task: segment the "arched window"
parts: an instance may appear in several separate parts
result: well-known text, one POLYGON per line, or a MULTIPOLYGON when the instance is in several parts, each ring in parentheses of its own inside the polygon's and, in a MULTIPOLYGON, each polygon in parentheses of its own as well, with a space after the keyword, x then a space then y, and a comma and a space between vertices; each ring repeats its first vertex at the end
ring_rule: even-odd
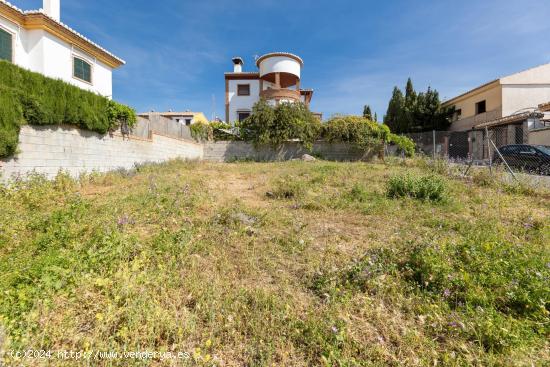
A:
POLYGON ((0 28, 0 59, 2 60, 6 60, 12 62, 13 45, 12 44, 12 34, 0 28))
POLYGON ((91 83, 92 81, 92 65, 82 59, 74 56, 73 61, 73 76, 76 78, 86 82, 91 83))

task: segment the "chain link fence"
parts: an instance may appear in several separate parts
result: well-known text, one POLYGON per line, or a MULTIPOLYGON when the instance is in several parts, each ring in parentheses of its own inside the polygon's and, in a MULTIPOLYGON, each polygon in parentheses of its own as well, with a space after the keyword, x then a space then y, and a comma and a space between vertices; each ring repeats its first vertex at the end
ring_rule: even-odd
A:
POLYGON ((465 174, 467 174, 472 165, 487 165, 491 173, 495 170, 509 173, 513 178, 517 180, 519 175, 526 175, 550 176, 550 147, 545 145, 537 144, 529 144, 529 132, 527 128, 524 124, 497 126, 481 130, 477 130, 472 133, 472 155, 465 174))
POLYGON ((475 129, 461 132, 439 131, 432 131, 419 133, 407 134, 417 145, 418 151, 431 158, 445 161, 452 164, 458 164, 463 175, 470 173, 473 166, 485 168, 492 174, 496 172, 500 174, 509 175, 514 181, 527 176, 531 178, 535 177, 550 184, 550 140, 546 142, 529 144, 529 129, 526 123, 516 123, 475 129))

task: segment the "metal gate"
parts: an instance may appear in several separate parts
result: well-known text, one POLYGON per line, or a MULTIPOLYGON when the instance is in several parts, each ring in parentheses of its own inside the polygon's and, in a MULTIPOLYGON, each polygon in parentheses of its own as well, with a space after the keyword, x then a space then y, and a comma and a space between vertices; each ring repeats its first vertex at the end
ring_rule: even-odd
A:
POLYGON ((451 132, 449 136, 448 154, 449 158, 454 159, 464 159, 468 158, 469 150, 469 138, 468 140, 469 132, 451 132))

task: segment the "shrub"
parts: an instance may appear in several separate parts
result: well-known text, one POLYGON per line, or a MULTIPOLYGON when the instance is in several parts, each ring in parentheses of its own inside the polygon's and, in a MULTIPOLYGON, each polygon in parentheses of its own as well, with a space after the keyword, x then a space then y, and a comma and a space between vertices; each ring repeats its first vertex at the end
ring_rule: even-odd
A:
POLYGON ((311 149, 313 143, 318 137, 321 126, 320 122, 309 110, 303 103, 282 103, 275 107, 271 106, 263 99, 254 105, 251 116, 242 122, 240 128, 242 138, 246 141, 250 141, 257 145, 267 145, 278 146, 287 141, 295 139, 299 140, 306 148, 311 149))
POLYGON ((397 145, 398 149, 403 152, 408 156, 414 156, 415 143, 409 138, 396 135, 391 133, 387 125, 377 123, 359 116, 338 116, 330 120, 323 127, 322 137, 329 142, 345 142, 350 143, 363 150, 371 149, 377 151, 382 151, 384 143, 392 143, 397 145))
POLYGON ((388 137, 388 142, 396 145, 398 149, 398 152, 403 152, 406 156, 410 157, 414 156, 415 149, 416 145, 413 140, 405 136, 401 136, 391 133, 390 133, 388 137))
POLYGON ((104 133, 116 127, 123 119, 131 127, 137 120, 134 110, 97 94, 82 89, 59 80, 52 79, 37 73, 31 72, 5 61, 0 60, 0 157, 15 154, 20 126, 24 124, 43 125, 72 124, 84 129, 104 133))
POLYGON ((230 141, 239 140, 239 136, 225 132, 224 130, 231 130, 235 131, 238 129, 234 129, 230 124, 222 122, 211 122, 210 125, 212 127, 213 133, 213 139, 216 141, 230 141))
POLYGON ((364 149, 372 148, 376 149, 380 149, 390 133, 389 129, 384 125, 379 124, 358 116, 341 116, 330 119, 323 127, 322 137, 329 142, 346 142, 351 143, 359 148, 364 149))
POLYGON ((109 101, 108 106, 108 114, 111 127, 118 124, 118 122, 122 122, 125 121, 128 125, 130 127, 134 126, 137 122, 137 118, 135 110, 132 108, 114 101, 109 101))
POLYGON ((387 195, 392 198, 410 197, 416 199, 438 202, 443 200, 445 196, 446 186, 445 182, 440 178, 434 175, 424 176, 419 177, 409 174, 390 177, 387 186, 387 195))
POLYGON ((213 130, 211 125, 207 123, 202 122, 198 122, 196 123, 191 125, 190 127, 191 135, 195 140, 200 141, 205 141, 212 140, 213 136, 213 130))

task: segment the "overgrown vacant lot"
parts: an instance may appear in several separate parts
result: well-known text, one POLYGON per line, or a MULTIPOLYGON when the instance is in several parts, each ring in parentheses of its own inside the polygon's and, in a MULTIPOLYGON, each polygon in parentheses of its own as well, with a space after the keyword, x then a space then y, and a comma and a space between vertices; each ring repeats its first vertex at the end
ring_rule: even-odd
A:
POLYGON ((492 183, 483 176, 461 181, 442 173, 446 167, 432 167, 419 159, 389 164, 306 162, 210 164, 177 162, 104 175, 93 175, 74 182, 61 174, 53 183, 38 178, 0 190, 0 341, 3 351, 35 349, 78 351, 157 351, 190 352, 191 360, 153 360, 109 359, 87 361, 14 359, 5 354, 6 365, 87 365, 324 366, 545 365, 549 363, 550 197, 543 193, 492 183))

